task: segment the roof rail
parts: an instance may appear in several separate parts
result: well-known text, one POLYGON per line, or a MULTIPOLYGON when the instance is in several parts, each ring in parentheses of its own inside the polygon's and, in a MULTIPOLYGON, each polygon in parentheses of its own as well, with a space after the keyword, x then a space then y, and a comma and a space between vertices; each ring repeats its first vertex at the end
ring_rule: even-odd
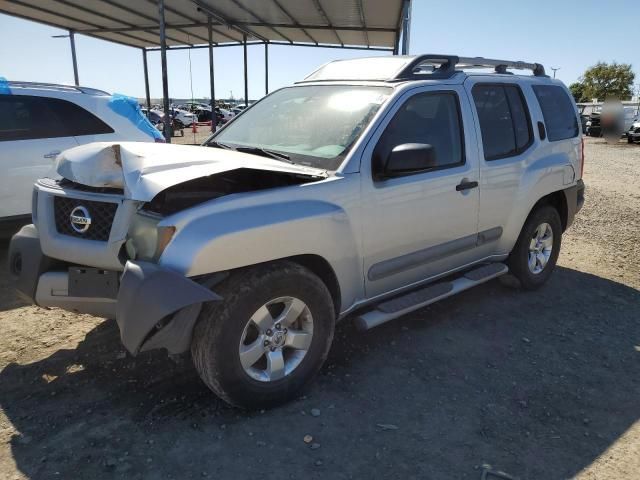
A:
POLYGON ((110 95, 109 93, 101 90, 87 87, 67 85, 39 82, 15 81, 8 81, 7 83, 9 87, 38 88, 56 89, 66 91, 75 91, 86 94, 97 95, 110 95))
POLYGON ((457 72, 456 67, 462 69, 485 68, 494 68, 495 73, 505 74, 512 73, 507 71, 507 69, 527 69, 532 71, 535 76, 546 76, 544 66, 538 63, 529 63, 521 61, 516 61, 489 59, 481 57, 460 57, 453 55, 431 54, 426 54, 417 56, 397 73, 394 77, 389 79, 389 81, 396 81, 424 79, 424 73, 429 73, 429 78, 448 78, 452 76, 457 72))

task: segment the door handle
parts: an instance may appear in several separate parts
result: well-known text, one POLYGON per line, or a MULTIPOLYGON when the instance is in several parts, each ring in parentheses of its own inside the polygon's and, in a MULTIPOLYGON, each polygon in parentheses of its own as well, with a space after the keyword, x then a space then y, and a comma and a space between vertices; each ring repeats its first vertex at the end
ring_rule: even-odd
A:
POLYGON ((54 150, 44 155, 44 158, 54 158, 61 153, 59 150, 54 150))
POLYGON ((476 181, 465 181, 464 179, 461 183, 456 186, 456 191, 462 191, 472 189, 478 187, 478 182, 476 181))
POLYGON ((546 132, 545 127, 543 123, 539 121, 538 124, 537 122, 538 128, 539 136, 541 140, 545 140, 546 138, 546 132))

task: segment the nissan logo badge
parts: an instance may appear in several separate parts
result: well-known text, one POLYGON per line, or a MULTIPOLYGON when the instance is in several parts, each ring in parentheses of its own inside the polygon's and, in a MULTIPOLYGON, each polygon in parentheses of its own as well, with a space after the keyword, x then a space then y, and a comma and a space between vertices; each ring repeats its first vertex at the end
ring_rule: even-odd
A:
POLYGON ((85 233, 89 229, 91 225, 91 217, 87 209, 83 206, 77 206, 71 211, 70 218, 71 228, 72 226, 73 230, 81 234, 85 233))

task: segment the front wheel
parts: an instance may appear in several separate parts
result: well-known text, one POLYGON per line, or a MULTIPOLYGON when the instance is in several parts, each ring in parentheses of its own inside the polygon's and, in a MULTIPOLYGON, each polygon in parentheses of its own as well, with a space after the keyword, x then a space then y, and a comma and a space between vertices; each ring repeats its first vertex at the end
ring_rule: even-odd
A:
POLYGON ((194 331, 191 350, 195 366, 204 383, 220 397, 232 405, 248 408, 268 407, 293 399, 316 374, 326 359, 333 337, 335 316, 332 298, 325 284, 309 270, 292 262, 284 261, 238 270, 215 290, 224 300, 205 304, 194 331))
POLYGON ((546 205, 538 208, 532 212, 523 227, 519 237, 507 261, 511 274, 516 277, 523 288, 532 290, 538 288, 546 282, 551 274, 557 262, 561 244, 562 226, 560 217, 557 211, 553 206, 546 205))

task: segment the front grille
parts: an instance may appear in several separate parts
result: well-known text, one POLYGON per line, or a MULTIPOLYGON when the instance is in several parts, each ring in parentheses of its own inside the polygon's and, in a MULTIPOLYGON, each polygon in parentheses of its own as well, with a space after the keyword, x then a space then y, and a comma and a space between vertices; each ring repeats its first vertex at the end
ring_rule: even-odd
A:
POLYGON ((54 198, 54 209, 56 229, 58 233, 84 239, 103 241, 108 241, 111 228, 118 205, 116 203, 92 201, 56 196, 54 198), (83 232, 76 231, 72 226, 70 216, 72 211, 79 206, 85 207, 91 218, 91 222, 88 228, 83 232))

